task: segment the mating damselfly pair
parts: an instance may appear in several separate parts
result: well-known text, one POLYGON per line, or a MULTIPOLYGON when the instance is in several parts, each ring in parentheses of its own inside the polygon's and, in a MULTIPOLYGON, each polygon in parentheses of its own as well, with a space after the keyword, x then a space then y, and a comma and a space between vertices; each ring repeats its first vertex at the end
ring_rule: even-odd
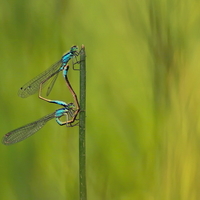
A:
POLYGON ((75 126, 77 124, 73 124, 75 121, 80 109, 79 104, 76 93, 74 91, 68 79, 67 75, 69 68, 68 62, 75 57, 79 56, 78 47, 76 46, 72 46, 69 52, 62 56, 62 58, 48 69, 34 78, 28 82, 22 87, 19 90, 18 95, 23 98, 25 98, 39 91, 39 98, 48 102, 60 105, 63 108, 58 109, 54 112, 41 118, 38 120, 28 124, 9 132, 3 137, 2 142, 3 144, 8 145, 14 144, 23 140, 29 137, 35 133, 39 130, 50 120, 54 118, 59 125, 65 125, 69 127, 75 126), (70 91, 74 99, 74 103, 68 103, 68 104, 63 101, 56 100, 52 100, 42 97, 41 93, 43 84, 47 82, 50 79, 52 79, 50 84, 47 90, 47 96, 49 95, 59 74, 62 71, 66 84, 70 91), (60 118, 66 115, 66 121, 61 121, 60 118))

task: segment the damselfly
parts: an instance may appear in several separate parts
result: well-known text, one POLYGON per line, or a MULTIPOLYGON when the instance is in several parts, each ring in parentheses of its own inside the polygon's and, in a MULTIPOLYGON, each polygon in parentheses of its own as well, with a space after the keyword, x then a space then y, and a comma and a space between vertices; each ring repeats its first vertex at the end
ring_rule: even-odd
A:
POLYGON ((74 115, 74 104, 72 103, 66 104, 65 102, 59 101, 55 101, 54 103, 64 106, 61 108, 55 111, 55 112, 45 116, 36 121, 33 122, 9 132, 3 137, 2 142, 5 145, 9 145, 14 144, 23 140, 29 137, 35 133, 39 130, 50 120, 54 118, 55 118, 57 123, 60 125, 73 126, 68 122, 74 115), (59 119, 63 116, 66 116, 66 121, 62 121, 59 119))
MULTIPOLYGON (((80 110, 80 108, 77 96, 70 83, 68 79, 68 78, 67 74, 69 69, 69 65, 68 64, 63 67, 63 76, 65 80, 66 84, 70 91, 74 99, 75 105, 76 105, 76 109, 74 113, 72 118, 66 123, 71 124, 75 121, 78 114, 80 110)), ((39 89, 39 98, 46 101, 50 103, 53 103, 61 105, 59 102, 62 102, 63 104, 67 104, 64 102, 56 100, 52 100, 42 97, 42 87, 45 82, 44 80, 43 82, 41 82, 39 89)), ((64 105, 63 105, 61 106, 66 106, 64 105)))
POLYGON ((20 97, 25 98, 35 93, 39 90, 40 84, 45 82, 54 76, 54 78, 51 83, 47 90, 47 95, 50 93, 55 82, 60 71, 62 71, 69 61, 71 59, 79 54, 78 51, 78 47, 76 46, 72 46, 69 52, 68 52, 57 62, 48 69, 43 72, 42 73, 31 80, 19 89, 18 94, 20 97))

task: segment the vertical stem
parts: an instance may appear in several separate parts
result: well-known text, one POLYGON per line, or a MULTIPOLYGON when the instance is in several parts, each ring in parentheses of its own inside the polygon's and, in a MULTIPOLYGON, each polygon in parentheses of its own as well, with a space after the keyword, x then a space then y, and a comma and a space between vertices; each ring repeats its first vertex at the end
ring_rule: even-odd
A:
POLYGON ((85 52, 85 48, 83 44, 80 53, 80 105, 79 124, 79 172, 80 196, 80 200, 87 200, 86 178, 86 162, 85 160, 86 156, 86 152, 85 147, 86 149, 85 140, 85 126, 86 106, 86 65, 85 56, 86 58, 85 52))

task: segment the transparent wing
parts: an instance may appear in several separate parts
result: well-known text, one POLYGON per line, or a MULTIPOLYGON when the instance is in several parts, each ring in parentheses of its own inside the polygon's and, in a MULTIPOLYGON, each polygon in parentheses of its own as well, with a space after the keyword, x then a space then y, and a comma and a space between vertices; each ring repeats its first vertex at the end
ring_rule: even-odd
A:
POLYGON ((59 73, 57 73, 51 81, 47 89, 46 95, 47 97, 50 93, 57 79, 59 73))
POLYGON ((62 64, 62 60, 59 61, 43 72, 31 80, 19 89, 18 94, 20 97, 24 98, 28 97, 28 96, 33 94, 38 91, 41 83, 44 82, 56 74, 61 70, 62 64))
POLYGON ((36 121, 28 124, 19 128, 16 129, 8 133, 3 137, 2 142, 5 145, 9 145, 14 144, 23 140, 29 137, 35 133, 39 130, 50 120, 55 117, 55 113, 56 112, 52 113, 43 117, 36 121))

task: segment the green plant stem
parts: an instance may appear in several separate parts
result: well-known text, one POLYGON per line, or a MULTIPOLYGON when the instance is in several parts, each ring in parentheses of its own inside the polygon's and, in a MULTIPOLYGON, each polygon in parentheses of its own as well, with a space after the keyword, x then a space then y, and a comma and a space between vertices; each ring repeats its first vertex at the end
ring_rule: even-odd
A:
POLYGON ((80 200, 86 200, 87 198, 86 179, 86 156, 85 133, 85 126, 86 106, 86 61, 85 48, 83 44, 80 53, 80 105, 79 124, 79 179, 80 189, 79 187, 80 195, 80 200))

